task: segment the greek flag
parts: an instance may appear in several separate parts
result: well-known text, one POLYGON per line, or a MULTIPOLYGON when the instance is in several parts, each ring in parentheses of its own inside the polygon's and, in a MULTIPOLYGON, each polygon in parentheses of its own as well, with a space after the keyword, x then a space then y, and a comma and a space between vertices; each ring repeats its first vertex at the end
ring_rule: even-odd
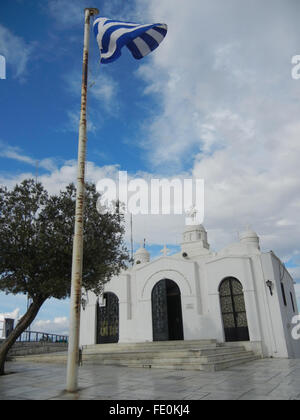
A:
POLYGON ((166 24, 147 24, 143 25, 132 23, 116 21, 105 18, 97 18, 94 23, 94 31, 100 49, 101 57, 101 63, 109 63, 118 59, 121 55, 121 50, 125 45, 130 51, 135 59, 140 59, 147 55, 158 47, 165 37, 167 33, 168 28, 166 24))

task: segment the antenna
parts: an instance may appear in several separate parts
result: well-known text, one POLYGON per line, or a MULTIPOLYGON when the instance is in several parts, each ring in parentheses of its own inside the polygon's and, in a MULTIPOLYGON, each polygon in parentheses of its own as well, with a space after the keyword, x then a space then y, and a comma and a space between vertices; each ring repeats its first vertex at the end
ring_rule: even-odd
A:
POLYGON ((130 223, 131 239, 131 258, 133 261, 133 216, 131 212, 130 215, 130 223))
POLYGON ((35 179, 36 183, 37 185, 38 177, 39 163, 39 161, 36 161, 36 181, 35 179))

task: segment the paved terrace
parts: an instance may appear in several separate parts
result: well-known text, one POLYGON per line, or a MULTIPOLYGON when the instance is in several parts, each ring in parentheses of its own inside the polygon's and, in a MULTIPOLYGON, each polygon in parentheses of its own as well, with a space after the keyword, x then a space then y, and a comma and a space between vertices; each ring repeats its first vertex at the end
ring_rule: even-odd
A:
POLYGON ((0 400, 10 399, 15 400, 124 400, 280 400, 291 400, 300 399, 300 360, 274 359, 260 360, 219 372, 180 371, 153 369, 145 369, 95 365, 90 363, 80 367, 79 376, 80 391, 76 394, 64 393, 66 370, 65 364, 51 364, 21 361, 7 363, 6 368, 7 375, 0 377, 0 400))

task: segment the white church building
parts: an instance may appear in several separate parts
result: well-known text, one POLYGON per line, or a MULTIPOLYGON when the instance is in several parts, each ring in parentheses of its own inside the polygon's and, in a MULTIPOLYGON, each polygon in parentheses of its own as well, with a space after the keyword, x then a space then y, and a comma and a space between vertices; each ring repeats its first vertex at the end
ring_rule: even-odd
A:
POLYGON ((228 246, 218 252, 211 252, 205 228, 201 225, 185 226, 180 252, 169 257, 166 247, 162 256, 151 261, 149 252, 142 246, 134 254, 134 265, 113 278, 106 284, 103 296, 99 298, 92 293, 88 292, 86 304, 81 312, 81 328, 80 339, 81 345, 89 345, 107 343, 139 343, 157 341, 215 339, 218 343, 233 342, 240 343, 248 349, 263 357, 276 357, 291 358, 300 357, 300 341, 292 338, 292 320, 298 311, 293 279, 277 256, 272 252, 261 252, 258 235, 250 229, 239 235, 239 241, 228 246))

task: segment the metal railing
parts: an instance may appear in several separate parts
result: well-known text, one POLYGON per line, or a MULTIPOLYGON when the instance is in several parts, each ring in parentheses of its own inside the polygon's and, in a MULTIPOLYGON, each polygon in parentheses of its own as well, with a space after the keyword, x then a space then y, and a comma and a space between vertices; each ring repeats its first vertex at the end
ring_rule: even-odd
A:
POLYGON ((17 340, 17 342, 28 343, 32 342, 49 343, 68 343, 68 336, 66 335, 51 334, 42 332, 28 331, 24 331, 21 335, 17 340))

